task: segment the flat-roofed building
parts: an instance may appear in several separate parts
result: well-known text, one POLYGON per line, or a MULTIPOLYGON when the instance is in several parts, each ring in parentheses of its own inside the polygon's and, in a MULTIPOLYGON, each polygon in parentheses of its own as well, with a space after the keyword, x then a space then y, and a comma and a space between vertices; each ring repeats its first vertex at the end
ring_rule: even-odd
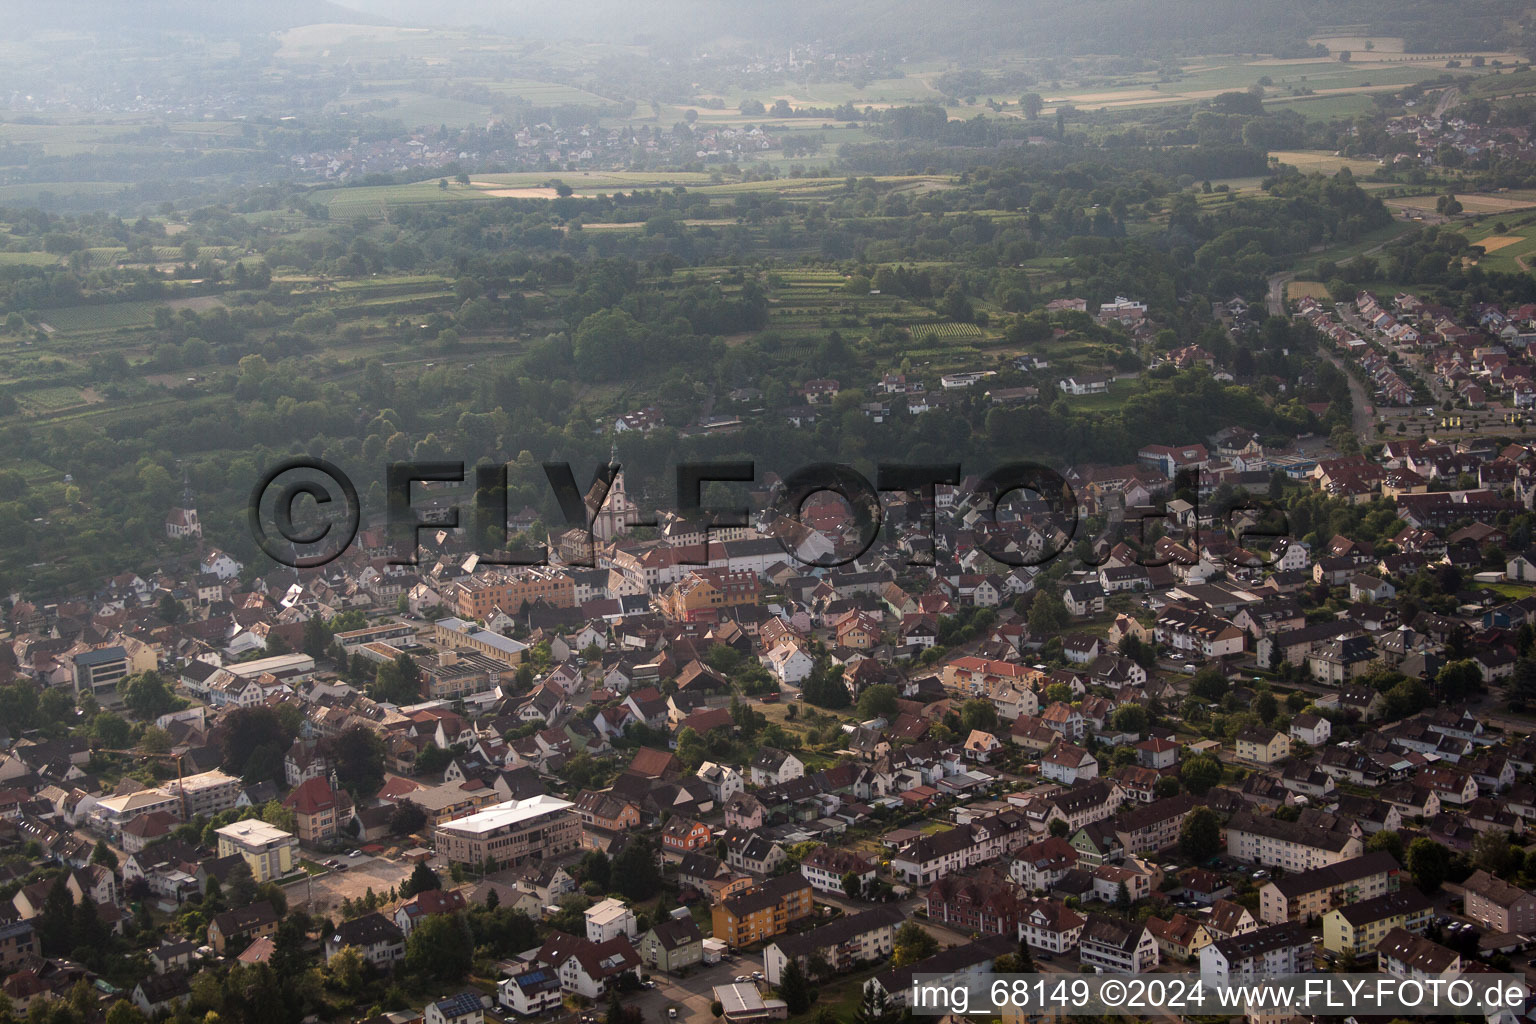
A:
POLYGON ((454 617, 449 617, 435 621, 433 628, 433 642, 445 647, 461 650, 470 650, 512 667, 518 667, 529 645, 479 626, 477 623, 454 617))
POLYGON ((185 799, 185 813, 188 818, 204 817, 209 818, 222 811, 234 808, 243 786, 242 780, 215 769, 186 777, 177 782, 168 782, 164 788, 171 794, 180 793, 185 799))
POLYGON ((218 856, 225 857, 238 854, 246 861, 258 883, 285 876, 294 870, 298 845, 297 836, 257 819, 248 819, 229 824, 216 830, 218 838, 218 856))
POLYGON ((242 679, 254 679, 267 673, 284 682, 299 682, 310 678, 315 673, 315 660, 305 653, 288 653, 224 666, 225 670, 242 679))
POLYGON ((764 1000, 757 986, 751 983, 733 983, 714 987, 714 1000, 721 1005, 723 1018, 732 1024, 749 1024, 760 1021, 787 1019, 788 1015, 788 1005, 780 999, 764 1000))
POLYGON ((497 804, 462 818, 441 823, 435 828, 436 850, 450 861, 470 865, 483 865, 489 859, 500 868, 520 864, 532 858, 547 859, 578 850, 581 845, 581 823, 571 802, 545 795, 497 804))
POLYGON ((371 642, 385 642, 411 638, 419 627, 410 623, 388 622, 353 630, 344 631, 335 634, 334 639, 349 656, 359 648, 371 642))
POLYGON ((88 645, 81 644, 70 650, 63 659, 72 669, 72 682, 77 695, 91 694, 101 706, 115 707, 122 703, 117 689, 119 684, 127 676, 158 668, 158 658, 152 646, 126 637, 117 643, 88 645))
POLYGON ((126 794, 102 798, 93 805, 88 813, 89 820, 98 828, 113 835, 118 835, 124 826, 135 819, 154 812, 165 812, 180 822, 183 818, 181 800, 177 795, 158 788, 148 788, 126 794))

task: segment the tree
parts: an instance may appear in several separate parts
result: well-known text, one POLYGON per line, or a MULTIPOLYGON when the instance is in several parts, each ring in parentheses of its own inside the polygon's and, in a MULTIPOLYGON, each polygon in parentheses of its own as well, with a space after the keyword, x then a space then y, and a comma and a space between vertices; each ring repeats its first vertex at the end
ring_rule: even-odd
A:
POLYGON ((854 1024, 892 1024, 898 1017, 886 1003, 883 990, 877 987, 867 985, 864 989, 863 996, 854 1016, 854 1024))
POLYGON ((427 814, 420 806, 409 800, 402 800, 397 803, 390 817, 389 826, 391 834, 397 836, 407 836, 420 830, 427 825, 427 814))
POLYGON ((1479 833, 1474 839, 1472 846, 1472 861, 1474 865, 1496 876, 1504 877, 1510 875, 1523 864, 1523 855, 1521 851, 1510 844, 1509 835, 1501 830, 1488 830, 1479 833))
POLYGON ((1200 863, 1217 854, 1221 850, 1220 822, 1215 812, 1208 807, 1200 806, 1190 812, 1181 825, 1179 843, 1180 851, 1193 862, 1200 863))
POLYGON ((848 707, 851 702, 847 687, 843 680, 843 665, 833 666, 825 655, 816 658, 812 670, 802 684, 802 692, 804 700, 824 709, 836 710, 848 707))
POLYGON ((415 703, 421 697, 420 668, 409 654, 400 653, 394 659, 379 666, 373 684, 369 689, 369 695, 378 701, 400 705, 415 703))
POLYGON ((306 948, 307 938, 306 934, 307 916, 299 912, 284 919, 279 925, 274 941, 274 949, 269 962, 275 974, 285 981, 293 981, 308 968, 309 956, 306 948))
POLYGON ((703 739, 692 727, 685 727, 678 732, 677 740, 676 755, 679 761, 689 770, 696 770, 708 757, 708 752, 703 739))
POLYGON ((1018 965, 1018 973, 1035 973, 1037 969, 1027 940, 1020 938, 1016 956, 1018 965))
POLYGON ((173 595, 166 593, 161 598, 157 607, 157 614, 165 623, 174 624, 181 621, 185 616, 185 607, 173 595))
POLYGON ((257 884, 249 864, 243 858, 230 866, 224 883, 232 907, 244 907, 255 901, 257 897, 257 884))
POLYGON ((1446 703, 1460 703, 1482 691, 1482 676, 1477 664, 1469 659, 1463 659, 1448 663, 1441 668, 1435 679, 1435 687, 1440 701, 1446 703))
POLYGON ((104 840, 98 840, 93 849, 90 863, 106 866, 109 870, 115 870, 119 862, 117 855, 107 845, 104 840))
POLYGON ((627 1005, 621 995, 618 986, 610 989, 608 1006, 604 1019, 604 1024, 643 1024, 643 1015, 637 1007, 627 1005))
POLYGON ((326 971, 333 985, 343 993, 352 994, 360 990, 364 980, 366 963, 360 951, 356 947, 348 945, 339 950, 326 965, 326 971))
POLYGON ((275 708, 264 705, 257 706, 236 708, 225 716, 222 734, 222 767, 233 774, 238 774, 248 782, 269 781, 283 781, 283 756, 298 732, 298 723, 289 724, 275 708))
POLYGON ((1020 105, 1026 117, 1032 121, 1038 119, 1043 107, 1043 99, 1038 93, 1030 92, 1022 95, 1020 99, 1020 105))
POLYGON ((1207 667, 1199 671, 1191 682, 1190 687, 1190 694, 1211 702, 1220 701, 1228 689, 1228 685, 1220 670, 1213 667, 1207 667))
POLYGON ((1127 704, 1118 708, 1111 714, 1110 723, 1117 732, 1130 733, 1140 736, 1144 736, 1150 723, 1145 709, 1139 705, 1133 704, 1127 704))
POLYGON ((407 942, 405 965, 409 970, 427 980, 440 984, 455 983, 462 979, 472 966, 474 950, 469 930, 461 915, 455 913, 428 916, 415 925, 407 942))
POLYGON ((437 776, 442 774, 454 758, 451 753, 438 747, 435 742, 429 741, 416 755, 413 764, 413 770, 415 774, 422 775, 437 776))
POLYGON ((1170 775, 1160 776, 1154 787, 1154 795, 1160 799, 1176 796, 1182 789, 1178 778, 1170 775))
POLYGON ((939 949, 937 941, 916 921, 908 920, 898 930, 894 938, 894 948, 892 966, 899 967, 915 963, 937 953, 939 949))
POLYGON ((1061 599, 1056 595, 1041 591, 1036 594, 1029 608, 1028 620, 1029 632, 1034 637, 1046 637, 1059 633, 1066 623, 1068 618, 1065 606, 1061 599))
POLYGON ((67 885, 68 872, 61 872, 55 879, 44 900, 42 910, 34 926, 43 956, 58 957, 69 955, 73 951, 74 911, 74 897, 67 885))
POLYGON ((996 706, 992 701, 980 698, 969 700, 961 707, 961 721, 968 730, 991 731, 997 727, 998 720, 996 706))
POLYGON ((118 683, 118 690, 124 705, 140 719, 151 720, 164 714, 184 708, 188 702, 175 696, 158 672, 151 670, 127 676, 118 683))
POLYGON ((607 891, 610 885, 611 877, 611 865, 608 856, 603 851, 592 851, 584 855, 578 866, 579 876, 585 881, 596 882, 603 891, 607 891))
POLYGON ((860 695, 857 706, 858 713, 862 718, 891 717, 897 713, 898 707, 897 703, 898 695, 896 688, 889 684, 876 684, 866 688, 860 695))
POLYGON ((632 836, 621 852, 612 862, 612 878, 619 892, 632 901, 638 902, 651 898, 659 891, 662 881, 653 838, 632 836))
POLYGON ((841 878, 841 884, 846 896, 850 899, 858 899, 862 892, 862 883, 858 874, 851 870, 841 878))
POLYGON ((435 871, 425 861, 417 863, 407 881, 402 884, 400 891, 402 898, 408 899, 422 892, 442 889, 441 879, 435 871))
POLYGON ((1405 866, 1411 874, 1415 884, 1422 892, 1429 893, 1437 890, 1445 878, 1450 862, 1449 850, 1429 837, 1421 837, 1412 841, 1406 851, 1405 866))
POLYGON ((270 825, 292 834, 298 831, 297 816, 295 811, 274 798, 265 803, 261 808, 259 815, 261 820, 270 825))
POLYGON ((1405 857, 1405 850, 1401 837, 1395 830, 1387 829, 1381 829, 1370 836, 1366 842, 1364 848, 1366 852, 1384 851, 1390 853, 1399 864, 1403 864, 1405 857))
POLYGON ((317 660, 324 656, 332 641, 332 633, 321 616, 314 614, 305 622, 303 643, 304 651, 317 660))
POLYGON ((1191 793, 1197 796, 1202 796, 1211 788, 1220 782, 1222 775, 1222 766, 1217 759, 1207 754, 1197 754, 1185 760, 1180 767, 1180 779, 1185 788, 1191 793))
POLYGON ((355 798, 373 795, 383 783, 385 752, 383 740, 368 727, 357 725, 343 731, 328 741, 327 752, 339 781, 355 798))
POLYGON ((814 996, 807 978, 796 957, 791 956, 781 971, 778 989, 779 997, 786 1003, 789 1013, 794 1016, 804 1013, 810 1008, 814 1001, 814 996))

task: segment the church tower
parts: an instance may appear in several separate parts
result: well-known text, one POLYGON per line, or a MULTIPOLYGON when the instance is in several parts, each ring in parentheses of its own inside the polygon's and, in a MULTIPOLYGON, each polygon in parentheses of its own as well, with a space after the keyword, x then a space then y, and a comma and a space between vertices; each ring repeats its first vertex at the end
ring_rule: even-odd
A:
MULTIPOLYGON (((598 512, 592 527, 594 542, 606 543, 627 532, 640 518, 638 506, 630 500, 627 494, 623 470, 616 473, 602 506, 598 512)), ((611 443, 609 466, 616 466, 619 462, 616 440, 611 443)))

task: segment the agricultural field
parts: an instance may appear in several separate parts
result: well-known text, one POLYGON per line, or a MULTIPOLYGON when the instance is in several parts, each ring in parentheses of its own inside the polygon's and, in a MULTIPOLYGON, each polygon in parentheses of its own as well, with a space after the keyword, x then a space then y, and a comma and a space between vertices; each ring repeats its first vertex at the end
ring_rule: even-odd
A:
POLYGON ((576 87, 558 83, 521 78, 500 80, 486 80, 481 83, 492 93, 499 97, 517 97, 539 106, 574 105, 604 106, 613 103, 612 99, 576 87))
POLYGON ((1309 297, 1321 301, 1331 301, 1332 297, 1324 283, 1319 281, 1311 280, 1293 280, 1286 285, 1286 297, 1288 301, 1296 300, 1305 297, 1309 297))
POLYGON ((162 301, 134 301, 107 304, 66 307, 48 310, 44 318, 48 326, 60 332, 73 333, 95 332, 128 327, 144 327, 153 323, 155 307, 166 304, 162 301))
MULTIPOLYGON (((1502 214, 1536 208, 1536 192, 1524 191, 1511 191, 1494 194, 1488 193, 1457 193, 1456 197, 1467 214, 1502 214)), ((1439 196, 1426 195, 1384 200, 1388 205, 1416 211, 1434 213, 1439 196)))
POLYGON ((1365 176, 1379 169, 1381 165, 1378 161, 1345 157, 1324 151, 1288 150, 1276 150, 1269 153, 1270 160, 1295 167, 1304 173, 1321 173, 1330 176, 1347 167, 1354 176, 1365 176))
POLYGON ((911 330, 912 341, 920 345, 937 343, 944 344, 955 342, 980 341, 984 334, 976 324, 946 322, 942 323, 925 323, 913 326, 911 330))
POLYGON ((29 411, 43 415, 103 401, 99 396, 76 387, 58 386, 40 388, 18 394, 18 402, 29 411))
MULTIPOLYGON (((1473 244, 1483 247, 1485 254, 1476 262, 1483 270, 1513 273, 1528 270, 1531 258, 1536 255, 1536 227, 1518 226, 1506 229, 1507 233, 1482 236, 1479 230, 1466 232, 1473 244)), ((1482 229, 1496 231, 1485 224, 1482 229)))
POLYGON ((1349 94, 1343 95, 1305 96, 1269 100, 1265 101, 1266 110, 1273 112, 1292 110, 1310 121, 1326 122, 1341 118, 1362 116, 1371 112, 1373 105, 1368 94, 1349 94))

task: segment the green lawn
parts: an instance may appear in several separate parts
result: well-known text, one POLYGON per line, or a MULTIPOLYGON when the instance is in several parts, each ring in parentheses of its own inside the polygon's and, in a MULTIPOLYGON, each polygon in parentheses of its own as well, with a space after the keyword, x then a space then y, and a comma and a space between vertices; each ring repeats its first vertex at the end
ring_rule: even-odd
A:
POLYGON ((41 315, 42 320, 60 332, 75 332, 94 331, 124 327, 142 327, 153 323, 154 308, 164 303, 146 300, 106 304, 65 307, 43 311, 41 315))
POLYGON ((1118 380, 1110 382, 1109 391, 1104 394, 1081 396, 1064 395, 1065 399, 1074 410, 1099 411, 1110 411, 1122 404, 1136 389, 1138 380, 1118 380))

